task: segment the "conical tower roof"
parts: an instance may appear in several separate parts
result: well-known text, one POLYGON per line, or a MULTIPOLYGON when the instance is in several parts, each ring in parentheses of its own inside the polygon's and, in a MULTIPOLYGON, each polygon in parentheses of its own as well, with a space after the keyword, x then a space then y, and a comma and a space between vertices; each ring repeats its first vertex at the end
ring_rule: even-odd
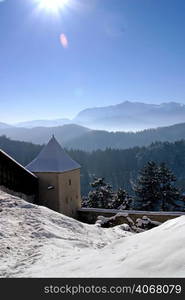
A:
POLYGON ((32 172, 64 172, 72 170, 79 169, 80 165, 76 162, 65 152, 57 141, 53 135, 52 137, 48 143, 41 151, 37 157, 30 163, 25 168, 32 172))

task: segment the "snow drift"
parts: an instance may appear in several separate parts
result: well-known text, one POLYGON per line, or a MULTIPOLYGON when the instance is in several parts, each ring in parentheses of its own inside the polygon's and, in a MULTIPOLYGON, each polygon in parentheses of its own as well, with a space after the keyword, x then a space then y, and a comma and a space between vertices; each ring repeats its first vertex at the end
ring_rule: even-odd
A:
POLYGON ((33 205, 17 197, 1 192, 0 193, 0 276, 3 277, 185 277, 185 215, 166 222, 158 227, 142 233, 136 234, 124 231, 124 226, 120 225, 113 228, 103 228, 93 225, 85 224, 50 210, 44 207, 33 205))

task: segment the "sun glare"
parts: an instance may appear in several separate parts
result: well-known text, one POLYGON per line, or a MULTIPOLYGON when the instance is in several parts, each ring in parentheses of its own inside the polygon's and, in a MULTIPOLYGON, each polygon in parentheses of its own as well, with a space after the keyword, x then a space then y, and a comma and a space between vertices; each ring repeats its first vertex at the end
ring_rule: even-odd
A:
POLYGON ((37 0, 39 7, 39 9, 42 9, 48 11, 48 12, 57 13, 61 10, 68 4, 70 0, 37 0))

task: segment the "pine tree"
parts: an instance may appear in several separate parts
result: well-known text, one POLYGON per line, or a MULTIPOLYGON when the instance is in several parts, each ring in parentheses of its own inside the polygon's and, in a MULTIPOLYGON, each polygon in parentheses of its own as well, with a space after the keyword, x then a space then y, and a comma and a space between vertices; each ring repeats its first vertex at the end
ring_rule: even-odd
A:
POLYGON ((137 183, 135 187, 135 192, 136 196, 135 207, 136 209, 147 210, 152 210, 156 211, 163 210, 161 211, 180 210, 184 210, 184 203, 181 198, 178 189, 173 185, 177 178, 173 174, 167 167, 165 163, 161 163, 159 167, 155 162, 151 161, 140 171, 140 175, 137 183))
POLYGON ((94 188, 95 188, 94 190, 89 192, 88 195, 88 203, 89 207, 100 208, 110 208, 113 198, 112 186, 106 183, 105 184, 104 178, 95 178, 93 182, 90 185, 94 188))
POLYGON ((165 211, 175 210, 181 207, 182 205, 181 201, 180 200, 180 194, 178 190, 174 185, 175 180, 176 182, 176 178, 174 175, 167 167, 165 163, 161 163, 158 170, 160 185, 160 195, 161 197, 160 210, 165 211))
POLYGON ((124 189, 120 188, 121 189, 118 189, 117 193, 114 194, 114 197, 112 203, 111 208, 115 209, 119 209, 126 210, 131 209, 131 205, 132 199, 124 189))
POLYGON ((149 161, 145 167, 140 171, 140 173, 137 184, 135 185, 134 190, 137 198, 136 199, 135 203, 134 208, 142 210, 158 210, 159 205, 160 201, 160 188, 158 172, 158 167, 155 162, 151 161, 149 161))

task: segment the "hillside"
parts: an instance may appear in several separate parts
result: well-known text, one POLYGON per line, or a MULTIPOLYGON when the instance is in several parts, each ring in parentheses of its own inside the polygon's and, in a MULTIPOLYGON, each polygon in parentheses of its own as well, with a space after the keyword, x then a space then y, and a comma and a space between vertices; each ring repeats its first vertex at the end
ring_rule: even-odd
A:
POLYGON ((68 124, 70 125, 66 125, 54 127, 44 127, 24 128, 20 127, 4 128, 0 128, 0 135, 5 135, 10 138, 16 140, 30 142, 37 144, 42 144, 47 143, 50 138, 54 134, 58 141, 64 145, 66 143, 70 140, 77 138, 89 131, 89 129, 78 125, 72 124, 68 124))
POLYGON ((71 124, 72 122, 68 119, 56 119, 52 120, 35 120, 31 121, 19 122, 14 124, 15 127, 31 128, 38 127, 53 127, 62 126, 66 124, 71 124))
POLYGON ((23 165, 26 165, 36 157, 41 150, 43 146, 34 144, 28 142, 24 142, 13 140, 8 139, 6 136, 0 136, 0 149, 1 149, 7 153, 20 163, 23 165))
POLYGON ((48 142, 53 133, 61 144, 67 148, 79 149, 86 151, 91 151, 99 149, 103 150, 107 148, 120 149, 126 149, 137 146, 147 146, 156 141, 166 141, 173 142, 178 140, 185 139, 185 123, 181 123, 172 126, 153 129, 149 129, 141 131, 135 132, 112 132, 96 130, 91 130, 85 127, 73 124, 70 124, 57 127, 45 127, 23 128, 14 127, 10 128, 0 128, 0 135, 5 135, 11 139, 16 140, 30 142, 37 144, 43 144, 48 142))
MULTIPOLYGON (((140 170, 150 159, 158 163, 165 162, 167 165, 173 172, 177 178, 176 186, 184 193, 185 189, 184 183, 185 181, 185 140, 172 143, 166 142, 158 142, 146 147, 136 147, 128 149, 113 149, 99 150, 91 152, 86 152, 78 150, 68 150, 68 154, 81 165, 81 189, 82 195, 87 195, 90 189, 89 183, 93 181, 93 176, 104 177, 106 182, 110 183, 113 187, 114 191, 121 187, 126 189, 129 193, 133 194, 132 186, 137 179, 140 170)), ((29 143, 11 140, 5 137, 0 137, 0 148, 9 154, 20 163, 26 165, 32 161, 38 154, 41 150, 42 146, 29 143)))
POLYGON ((69 141, 65 143, 65 146, 69 148, 78 149, 86 151, 93 151, 99 149, 103 150, 107 148, 118 149, 126 149, 137 146, 147 146, 154 142, 158 141, 165 142, 165 141, 172 142, 183 139, 185 139, 185 123, 182 123, 167 127, 163 127, 155 129, 149 129, 141 131, 135 132, 137 133, 131 132, 117 132, 97 131, 93 130, 85 133, 81 136, 69 141))
POLYGON ((14 127, 10 125, 2 122, 0 122, 0 129, 9 128, 14 127))
POLYGON ((184 256, 185 248, 184 232, 185 220, 184 216, 176 218, 166 222, 160 226, 140 234, 134 234, 124 231, 122 225, 107 229, 92 225, 85 224, 43 207, 30 204, 16 197, 0 192, 0 203, 1 213, 0 223, 1 229, 0 236, 1 240, 0 249, 0 276, 3 277, 185 277, 185 260, 184 256))
POLYGON ((136 181, 140 171, 148 161, 152 160, 159 164, 165 162, 175 175, 177 179, 176 185, 184 194, 185 190, 184 181, 185 183, 185 141, 183 140, 172 143, 166 142, 157 142, 145 147, 136 147, 128 149, 110 149, 93 151, 91 154, 83 151, 68 151, 74 160, 78 161, 82 167, 81 172, 82 176, 81 177, 82 194, 87 194, 90 189, 89 182, 93 182, 93 176, 104 177, 106 182, 112 185, 115 191, 121 187, 126 189, 131 194, 133 194, 133 186, 136 181))

